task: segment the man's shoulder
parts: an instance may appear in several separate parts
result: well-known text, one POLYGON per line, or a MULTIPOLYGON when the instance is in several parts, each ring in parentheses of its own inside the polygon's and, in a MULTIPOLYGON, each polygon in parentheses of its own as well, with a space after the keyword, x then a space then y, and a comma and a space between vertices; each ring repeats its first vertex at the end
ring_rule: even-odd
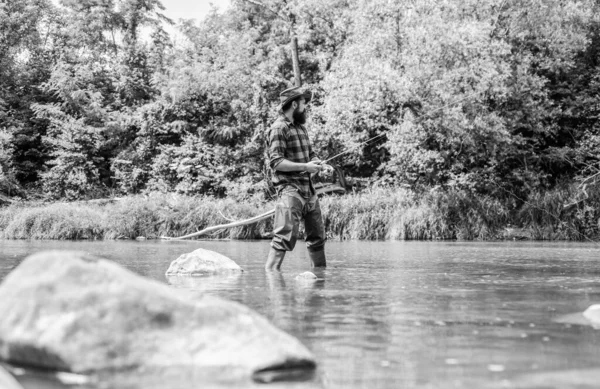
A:
POLYGON ((288 130, 289 128, 289 123, 282 117, 278 117, 272 124, 270 128, 270 131, 275 131, 284 132, 288 130))
POLYGON ((287 128, 289 126, 290 122, 282 115, 281 115, 277 117, 272 124, 272 127, 278 126, 279 127, 283 127, 287 128))

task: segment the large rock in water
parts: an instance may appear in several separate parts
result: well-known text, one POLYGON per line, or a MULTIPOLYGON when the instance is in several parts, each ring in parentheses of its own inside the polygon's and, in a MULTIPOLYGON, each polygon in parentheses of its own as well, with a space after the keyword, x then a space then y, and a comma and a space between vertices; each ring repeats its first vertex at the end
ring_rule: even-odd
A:
POLYGON ((5 389, 23 389, 23 388, 15 378, 1 366, 0 367, 0 388, 5 389))
POLYGON ((263 317, 241 304, 214 297, 206 296, 193 300, 184 292, 161 283, 143 278, 111 262, 81 253, 52 251, 32 255, 5 278, 0 288, 0 358, 16 363, 81 373, 97 372, 106 369, 140 368, 149 371, 159 368, 172 368, 176 366, 190 366, 197 372, 216 372, 223 375, 246 377, 257 372, 284 368, 315 369, 314 357, 298 340, 276 328, 263 317))
POLYGON ((200 248, 190 253, 184 254, 179 257, 171 263, 166 273, 166 276, 174 276, 178 275, 191 276, 203 275, 224 272, 241 272, 244 270, 232 260, 222 254, 212 251, 200 248))

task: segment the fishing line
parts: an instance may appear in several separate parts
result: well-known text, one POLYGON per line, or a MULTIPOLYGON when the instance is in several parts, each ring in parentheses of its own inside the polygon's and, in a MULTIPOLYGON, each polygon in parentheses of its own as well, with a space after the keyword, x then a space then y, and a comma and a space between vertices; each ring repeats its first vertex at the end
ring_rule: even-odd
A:
MULTIPOLYGON (((560 223, 564 223, 561 219, 547 210, 540 207, 528 201, 521 198, 511 191, 499 185, 494 181, 492 181, 496 186, 510 195, 522 202, 550 216, 560 223)), ((349 153, 360 147, 369 143, 376 139, 387 135, 386 131, 368 139, 367 140, 349 148, 321 162, 326 163, 341 156, 349 153)), ((429 117, 434 113, 473 97, 480 93, 474 93, 435 109, 420 117, 419 119, 423 119, 429 117)), ((583 233, 568 225, 564 224, 565 227, 575 233, 575 236, 582 236, 584 240, 586 240, 596 245, 600 245, 600 242, 592 239, 583 233)), ((522 94, 529 91, 528 90, 520 92, 522 94)), ((600 172, 594 175, 599 175, 600 172)))
POLYGON ((351 152, 355 149, 372 141, 387 134, 388 133, 382 133, 369 139, 368 140, 358 144, 342 152, 337 154, 332 157, 327 159, 324 161, 322 161, 322 163, 326 163, 338 157, 351 152))
MULTIPOLYGON (((386 131, 382 133, 368 139, 367 140, 349 148, 329 158, 321 163, 326 163, 334 159, 351 152, 360 147, 380 137, 387 135, 386 131)), ((481 93, 477 92, 466 96, 460 99, 454 101, 445 105, 434 109, 419 118, 420 120, 430 117, 434 113, 466 100, 472 97, 475 97, 481 93)))
MULTIPOLYGON (((559 217, 544 209, 540 207, 521 198, 517 195, 505 188, 499 185, 494 180, 490 181, 499 188, 515 198, 532 207, 549 215, 555 219, 560 223, 564 222, 559 217)), ((564 224, 565 227, 573 232, 578 236, 579 235, 590 242, 596 244, 594 245, 600 246, 600 242, 593 240, 582 233, 578 231, 574 228, 566 224, 564 224)))
MULTIPOLYGON (((434 109, 423 115, 417 118, 422 120, 431 116, 438 111, 442 110, 449 107, 481 94, 481 92, 476 92, 451 102, 445 105, 434 109)), ((371 138, 370 138, 363 142, 358 144, 323 161, 324 164, 338 157, 348 153, 361 146, 370 142, 375 139, 387 134, 386 132, 382 132, 382 133, 371 138)), ((527 88, 516 94, 518 96, 520 96, 531 91, 531 88, 527 88)))

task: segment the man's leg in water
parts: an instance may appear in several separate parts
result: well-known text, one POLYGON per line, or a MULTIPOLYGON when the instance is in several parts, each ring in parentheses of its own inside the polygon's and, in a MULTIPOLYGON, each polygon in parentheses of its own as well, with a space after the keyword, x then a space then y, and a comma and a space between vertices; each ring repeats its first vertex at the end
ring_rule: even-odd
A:
POLYGON ((307 248, 312 267, 326 267, 326 260, 324 247, 326 238, 323 220, 319 202, 316 195, 308 201, 305 208, 304 220, 305 226, 307 248))
POLYGON ((273 237, 271 244, 271 248, 265 266, 265 270, 279 270, 285 255, 286 251, 293 251, 297 240, 300 220, 301 221, 303 204, 301 200, 295 196, 295 192, 288 193, 284 192, 276 205, 274 222, 273 237))
POLYGON ((286 250, 281 250, 271 247, 265 265, 265 270, 279 270, 286 253, 286 250))

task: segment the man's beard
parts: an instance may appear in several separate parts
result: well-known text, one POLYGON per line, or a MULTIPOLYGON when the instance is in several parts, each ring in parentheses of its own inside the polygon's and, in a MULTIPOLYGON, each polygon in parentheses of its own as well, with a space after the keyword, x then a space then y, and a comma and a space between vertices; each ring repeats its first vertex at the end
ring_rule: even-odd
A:
POLYGON ((305 124, 306 120, 306 111, 300 112, 297 107, 293 112, 293 117, 294 123, 299 124, 305 124))

